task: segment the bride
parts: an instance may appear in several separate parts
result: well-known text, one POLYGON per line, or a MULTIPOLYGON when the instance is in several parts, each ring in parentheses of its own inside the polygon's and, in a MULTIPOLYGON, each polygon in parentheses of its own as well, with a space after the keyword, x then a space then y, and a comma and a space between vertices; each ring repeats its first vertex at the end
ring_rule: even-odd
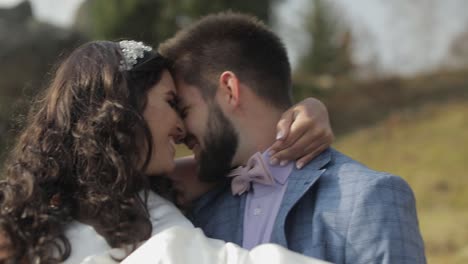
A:
MULTIPOLYGON (((7 263, 114 263, 123 259, 148 239, 153 238, 126 261, 142 263, 139 254, 149 250, 156 253, 148 261, 162 260, 166 263, 185 263, 191 255, 197 263, 205 263, 263 261, 274 253, 277 261, 304 263, 313 260, 273 245, 260 246, 249 252, 232 244, 206 238, 200 230, 195 228, 168 199, 172 199, 171 190, 160 178, 147 177, 153 175, 167 175, 176 169, 174 144, 182 141, 186 132, 177 111, 177 93, 165 59, 149 47, 134 41, 111 42, 107 41, 94 41, 81 46, 62 62, 49 86, 31 108, 27 125, 20 135, 5 165, 4 179, 0 184, 0 259, 7 263), (190 248, 179 245, 190 241, 190 248), (150 178, 158 179, 159 184, 154 184, 150 178)), ((315 124, 299 122, 303 113, 299 113, 294 121, 313 129, 301 137, 311 141, 318 141, 312 134, 318 130, 330 131, 328 121, 315 124)), ((326 111, 321 104, 310 100, 302 103, 311 113, 319 113, 326 117, 326 111)), ((192 199, 209 189, 208 185, 199 182, 194 188, 192 199)), ((331 137, 320 137, 320 140, 331 141, 331 137)), ((295 153, 295 159, 307 153, 295 153)))

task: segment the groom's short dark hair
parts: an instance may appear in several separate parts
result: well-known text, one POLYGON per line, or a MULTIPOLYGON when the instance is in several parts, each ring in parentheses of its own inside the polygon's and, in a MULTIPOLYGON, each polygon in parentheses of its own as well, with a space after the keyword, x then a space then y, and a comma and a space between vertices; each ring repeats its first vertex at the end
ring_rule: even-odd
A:
POLYGON ((212 99, 216 91, 218 76, 224 71, 232 71, 258 95, 276 107, 287 109, 292 103, 291 88, 291 70, 286 50, 281 40, 271 30, 255 17, 239 13, 225 12, 206 16, 181 31, 160 46, 160 52, 171 61, 171 71, 175 78, 183 81, 188 84, 197 86, 200 90, 205 99, 212 99))

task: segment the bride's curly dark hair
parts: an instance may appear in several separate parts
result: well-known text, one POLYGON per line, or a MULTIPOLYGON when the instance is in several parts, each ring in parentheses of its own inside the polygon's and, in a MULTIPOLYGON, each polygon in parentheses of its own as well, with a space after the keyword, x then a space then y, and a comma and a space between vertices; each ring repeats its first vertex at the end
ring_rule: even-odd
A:
POLYGON ((138 194, 147 192, 149 184, 146 176, 142 173, 151 156, 152 137, 142 115, 146 102, 147 91, 160 80, 162 73, 167 67, 167 61, 154 51, 145 51, 145 56, 130 70, 118 70, 123 55, 118 43, 107 41, 96 41, 85 44, 74 51, 59 66, 52 82, 31 108, 26 125, 6 163, 5 178, 0 184, 0 228, 12 243, 12 263, 58 263, 68 258, 72 249, 64 233, 66 225, 75 219, 92 225, 107 241, 113 247, 132 245, 149 238, 152 230, 146 206, 146 197, 138 194), (145 153, 141 153, 140 149, 146 149, 145 153))

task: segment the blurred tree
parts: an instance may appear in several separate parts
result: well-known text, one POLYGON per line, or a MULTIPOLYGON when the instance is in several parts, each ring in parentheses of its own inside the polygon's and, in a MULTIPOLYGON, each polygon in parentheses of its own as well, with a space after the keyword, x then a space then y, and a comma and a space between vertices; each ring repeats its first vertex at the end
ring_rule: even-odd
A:
POLYGON ((449 49, 449 55, 447 59, 446 60, 446 64, 449 66, 459 68, 464 68, 468 67, 468 23, 465 27, 465 31, 463 31, 456 37, 454 39, 449 49))
POLYGON ((152 1, 148 0, 88 0, 82 6, 78 12, 77 19, 75 25, 77 29, 94 39, 108 39, 112 40, 126 38, 141 40, 151 44, 155 45, 172 36, 177 30, 202 16, 210 13, 231 10, 252 14, 267 22, 271 20, 271 11, 273 4, 281 0, 261 0, 253 1, 243 0, 239 1, 227 0, 156 0, 152 1))
POLYGON ((444 16, 440 16, 440 10, 446 5, 445 1, 435 0, 414 0, 410 1, 404 0, 383 1, 383 6, 389 15, 388 25, 391 27, 388 31, 389 38, 386 39, 387 44, 391 45, 393 63, 397 64, 398 69, 392 71, 405 74, 420 72, 426 70, 433 70, 433 66, 437 59, 435 50, 440 46, 439 41, 435 41, 438 37, 440 30, 443 26, 439 18, 445 20, 444 16))
POLYGON ((324 0, 314 0, 310 6, 310 10, 306 20, 306 30, 310 33, 311 42, 310 47, 306 53, 300 61, 299 67, 299 71, 310 73, 317 75, 329 74, 334 75, 346 74, 351 70, 353 66, 351 58, 351 44, 352 38, 350 30, 346 28, 339 15, 338 10, 330 1, 324 0))
POLYGON ((94 0, 86 1, 79 9, 75 25, 78 30, 94 39, 107 39, 112 40, 124 38, 141 40, 150 43, 157 43, 177 28, 176 17, 174 13, 174 6, 178 6, 178 1, 164 1, 158 0, 154 1, 144 0, 94 0))
POLYGON ((79 43, 87 40, 75 32, 63 29, 38 21, 34 18, 30 2, 25 1, 12 8, 0 9, 0 71, 3 78, 0 78, 0 168, 2 167, 6 152, 13 142, 16 135, 24 124, 21 119, 22 115, 26 114, 32 98, 46 86, 52 66, 59 60, 60 54, 67 53, 79 43))
POLYGON ((185 1, 187 4, 187 14, 193 19, 195 19, 202 15, 221 11, 230 10, 242 12, 254 15, 267 23, 271 23, 271 11, 273 3, 280 2, 277 0, 259 0, 253 1, 243 0, 239 1, 227 0, 191 0, 185 1))

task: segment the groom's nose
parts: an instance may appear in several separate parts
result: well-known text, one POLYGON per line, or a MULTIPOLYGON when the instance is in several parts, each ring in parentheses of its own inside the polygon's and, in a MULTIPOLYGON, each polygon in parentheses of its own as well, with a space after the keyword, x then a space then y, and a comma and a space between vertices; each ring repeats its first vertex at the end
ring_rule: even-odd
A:
POLYGON ((186 136, 186 130, 184 125, 182 121, 182 120, 179 119, 177 122, 175 135, 174 138, 175 142, 178 144, 183 143, 184 139, 186 136))

